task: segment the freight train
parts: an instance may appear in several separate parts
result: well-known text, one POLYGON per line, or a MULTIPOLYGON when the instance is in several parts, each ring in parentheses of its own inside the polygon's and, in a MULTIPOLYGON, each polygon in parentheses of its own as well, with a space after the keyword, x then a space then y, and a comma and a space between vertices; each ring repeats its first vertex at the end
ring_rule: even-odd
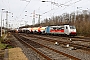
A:
POLYGON ((19 33, 33 33, 46 34, 52 34, 65 35, 71 35, 75 36, 76 34, 76 30, 75 26, 70 25, 66 24, 65 25, 57 26, 53 26, 39 27, 34 27, 26 28, 16 29, 15 31, 19 33))

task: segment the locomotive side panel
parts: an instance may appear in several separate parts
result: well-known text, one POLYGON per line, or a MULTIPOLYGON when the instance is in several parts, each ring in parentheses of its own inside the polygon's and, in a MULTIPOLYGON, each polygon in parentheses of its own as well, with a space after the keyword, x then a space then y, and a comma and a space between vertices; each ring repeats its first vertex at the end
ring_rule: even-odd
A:
POLYGON ((45 33, 48 34, 50 33, 50 26, 47 26, 45 30, 45 33))
POLYGON ((64 34, 64 27, 62 26, 48 26, 46 29, 46 33, 53 34, 64 34))
POLYGON ((50 34, 58 34, 71 35, 76 35, 76 30, 75 26, 65 25, 61 26, 47 26, 45 32, 45 33, 50 34))

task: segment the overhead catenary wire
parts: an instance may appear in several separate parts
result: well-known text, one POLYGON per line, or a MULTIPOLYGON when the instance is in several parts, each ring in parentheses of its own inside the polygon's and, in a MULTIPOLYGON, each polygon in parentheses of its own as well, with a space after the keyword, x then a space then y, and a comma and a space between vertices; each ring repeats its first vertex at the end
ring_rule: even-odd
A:
POLYGON ((42 14, 42 15, 52 11, 52 10, 59 9, 57 8, 61 7, 66 6, 63 10, 72 5, 73 4, 75 4, 83 0, 79 0, 75 2, 71 3, 67 5, 64 5, 71 1, 73 0, 71 0, 69 1, 64 3, 63 6, 61 5, 63 4, 60 5, 56 8, 54 8, 50 10, 43 13, 42 14))
MULTIPOLYGON (((48 12, 50 12, 55 9, 55 8, 52 9, 45 12, 44 12, 45 13, 39 14, 41 16, 44 14, 48 13, 48 12)), ((68 3, 73 0, 70 0, 66 2, 64 4, 60 4, 62 8, 62 5, 64 6, 67 6, 67 5, 63 5, 68 3)), ((52 3, 52 1, 50 1, 51 2, 51 4, 56 4, 57 7, 59 4, 58 3, 54 3, 54 2, 52 3), (58 5, 57 4, 58 4, 58 5)), ((41 6, 43 6, 41 5, 41 6)), ((39 7, 40 8, 40 7, 39 7)))
POLYGON ((5 6, 8 10, 9 8, 9 6, 5 4, 7 3, 4 2, 4 0, 2 0, 3 5, 1 6, 5 6))
POLYGON ((21 16, 27 7, 31 1, 32 0, 28 1, 28 2, 23 9, 19 16, 15 15, 17 16, 12 19, 18 20, 21 16))
MULTIPOLYGON (((47 13, 53 10, 55 10, 55 8, 52 9, 43 13, 42 14, 42 15, 47 13)), ((68 0, 70 1, 65 2, 63 5, 68 3, 69 2, 73 0, 68 0)), ((62 7, 62 4, 61 4, 57 7, 62 7)))
POLYGON ((10 6, 9 0, 8 0, 8 5, 9 7, 8 7, 10 11, 10 6))
POLYGON ((21 17, 22 13, 24 12, 26 8, 29 4, 31 1, 32 0, 30 0, 24 8, 20 14, 18 18, 21 17))
POLYGON ((64 8, 62 9, 64 10, 68 7, 81 1, 83 0, 79 0, 73 3, 71 3, 64 8))

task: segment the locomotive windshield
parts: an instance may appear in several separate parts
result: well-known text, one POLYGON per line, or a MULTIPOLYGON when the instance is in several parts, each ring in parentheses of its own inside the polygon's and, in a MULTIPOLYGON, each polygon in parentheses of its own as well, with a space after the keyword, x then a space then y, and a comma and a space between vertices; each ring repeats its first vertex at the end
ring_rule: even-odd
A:
POLYGON ((76 29, 75 26, 70 26, 70 29, 76 29))

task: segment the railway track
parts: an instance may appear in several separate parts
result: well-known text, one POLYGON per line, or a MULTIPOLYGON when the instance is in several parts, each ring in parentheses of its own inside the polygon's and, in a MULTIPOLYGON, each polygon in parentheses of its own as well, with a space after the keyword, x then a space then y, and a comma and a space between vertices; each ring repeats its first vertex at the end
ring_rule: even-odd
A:
POLYGON ((59 38, 66 39, 70 39, 71 38, 73 42, 74 41, 79 41, 86 42, 90 42, 90 38, 88 37, 77 37, 79 36, 74 37, 70 36, 72 37, 64 37, 58 35, 57 37, 57 35, 55 36, 51 35, 53 36, 50 35, 43 35, 41 36, 52 37, 52 36, 55 38, 59 38))
MULTIPOLYGON (((87 37, 59 37, 59 36, 53 36, 54 38, 57 38, 57 41, 59 38, 60 40, 66 41, 66 42, 69 41, 70 42, 70 41, 74 43, 79 44, 79 45, 86 46, 87 48, 90 48, 90 38, 89 37, 88 38, 87 37)), ((50 37, 52 37, 51 35, 50 37)), ((49 36, 48 36, 49 37, 49 36)))
POLYGON ((45 59, 47 59, 47 60, 54 60, 58 58, 59 60, 61 56, 63 57, 62 59, 82 60, 80 59, 65 53, 59 51, 39 43, 26 38, 20 35, 14 35, 18 39, 38 53, 37 53, 44 57, 45 59), (53 57, 54 54, 56 57, 53 57), (57 57, 58 55, 59 57, 57 57), (51 53, 51 52, 53 52, 51 53), (56 57, 57 57, 57 58, 56 57))
MULTIPOLYGON (((70 42, 70 41, 67 37, 65 41, 65 37, 63 41, 63 38, 57 39, 54 37, 55 38, 51 37, 45 37, 44 35, 44 37, 40 35, 26 35, 25 33, 25 36, 38 38, 40 39, 49 41, 54 43, 57 42, 60 44, 67 45, 68 43, 70 47, 71 46, 77 49, 81 49, 85 50, 90 51, 90 44, 88 45, 81 45, 84 43, 80 44, 82 43, 77 43, 77 40, 75 44, 75 42, 70 42)), ((74 40, 76 40, 75 38, 74 40)))

